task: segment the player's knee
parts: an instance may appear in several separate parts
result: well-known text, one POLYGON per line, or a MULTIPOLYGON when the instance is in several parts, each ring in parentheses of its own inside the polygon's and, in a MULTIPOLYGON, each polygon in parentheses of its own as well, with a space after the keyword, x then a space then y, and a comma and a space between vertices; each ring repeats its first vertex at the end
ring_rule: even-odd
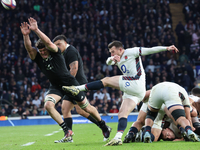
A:
POLYGON ((177 110, 173 110, 171 114, 173 117, 176 122, 177 120, 177 119, 181 117, 185 117, 185 111, 182 109, 175 109, 177 110))
POLYGON ((154 121, 158 113, 159 112, 153 112, 148 109, 150 108, 147 108, 147 114, 146 118, 148 118, 154 121))
POLYGON ((62 109, 62 114, 66 114, 67 113, 67 109, 66 108, 62 106, 61 111, 62 109))
POLYGON ((109 82, 107 82, 109 79, 109 77, 105 77, 101 80, 102 82, 102 83, 104 86, 105 88, 108 84, 107 83, 109 82))
POLYGON ((51 109, 49 108, 55 107, 56 101, 52 96, 47 96, 46 95, 45 99, 44 103, 45 102, 44 106, 46 110, 51 109))

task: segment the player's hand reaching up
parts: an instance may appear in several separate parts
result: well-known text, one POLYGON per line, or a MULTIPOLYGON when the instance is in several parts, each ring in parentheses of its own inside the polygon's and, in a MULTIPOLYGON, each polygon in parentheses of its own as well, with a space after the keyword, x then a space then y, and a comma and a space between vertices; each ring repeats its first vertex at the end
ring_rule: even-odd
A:
POLYGON ((23 22, 23 24, 22 22, 20 28, 23 35, 26 36, 24 35, 29 35, 31 31, 28 27, 28 23, 27 22, 23 22))
POLYGON ((173 45, 170 46, 169 47, 168 45, 167 50, 170 51, 174 50, 176 53, 180 51, 173 45))
POLYGON ((38 29, 37 21, 33 18, 31 17, 28 19, 29 23, 28 25, 30 30, 34 31, 38 29))

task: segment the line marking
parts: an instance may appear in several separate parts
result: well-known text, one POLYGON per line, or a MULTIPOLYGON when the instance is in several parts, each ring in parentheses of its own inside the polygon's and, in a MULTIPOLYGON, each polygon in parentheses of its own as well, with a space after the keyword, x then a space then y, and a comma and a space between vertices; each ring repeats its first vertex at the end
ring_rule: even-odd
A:
MULTIPOLYGON (((44 135, 45 136, 50 136, 56 133, 60 132, 60 130, 61 130, 63 129, 59 129, 59 131, 52 131, 54 132, 44 135)), ((36 142, 28 142, 28 143, 21 145, 24 146, 29 146, 35 143, 36 142)), ((13 124, 13 127, 14 125, 11 121, 11 124, 13 124)))
POLYGON ((52 131, 54 132, 44 135, 45 136, 50 136, 56 133, 61 132, 59 131, 52 131))
POLYGON ((15 126, 12 121, 8 119, 8 120, 12 126, 15 126))
POLYGON ((36 142, 31 142, 27 143, 22 145, 23 146, 29 146, 35 143, 36 142))

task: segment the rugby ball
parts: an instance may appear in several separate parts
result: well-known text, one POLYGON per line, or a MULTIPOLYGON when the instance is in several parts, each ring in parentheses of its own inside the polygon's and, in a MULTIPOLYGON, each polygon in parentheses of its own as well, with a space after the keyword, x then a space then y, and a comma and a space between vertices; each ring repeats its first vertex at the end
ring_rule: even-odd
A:
POLYGON ((15 9, 16 5, 16 1, 14 0, 1 0, 1 3, 4 8, 8 10, 11 9, 15 9))

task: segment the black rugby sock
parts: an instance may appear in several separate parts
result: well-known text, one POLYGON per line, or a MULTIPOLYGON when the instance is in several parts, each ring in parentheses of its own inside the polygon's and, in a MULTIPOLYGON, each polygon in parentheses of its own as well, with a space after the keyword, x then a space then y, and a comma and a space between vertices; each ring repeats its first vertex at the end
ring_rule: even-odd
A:
POLYGON ((151 134, 151 127, 150 126, 146 126, 144 130, 144 132, 150 132, 151 134))
POLYGON ((127 118, 120 118, 118 121, 118 127, 117 131, 120 132, 124 132, 125 128, 126 130, 127 124, 127 118))
POLYGON ((101 80, 99 80, 97 81, 91 82, 86 84, 85 87, 87 90, 98 90, 104 87, 104 86, 101 80))
POLYGON ((104 120, 102 120, 98 122, 99 126, 103 131, 104 132, 106 132, 108 129, 104 120))
POLYGON ((130 132, 134 132, 132 133, 137 134, 138 130, 136 127, 131 127, 129 131, 130 132))
POLYGON ((190 126, 186 126, 185 129, 186 133, 188 130, 192 130, 192 128, 190 126))
POLYGON ((98 126, 99 126, 99 124, 90 114, 87 119, 89 120, 98 126))
POLYGON ((61 123, 60 125, 62 128, 65 134, 69 133, 68 132, 68 128, 69 129, 66 124, 65 122, 61 123))
POLYGON ((64 118, 64 121, 68 128, 72 130, 72 118, 64 118))

